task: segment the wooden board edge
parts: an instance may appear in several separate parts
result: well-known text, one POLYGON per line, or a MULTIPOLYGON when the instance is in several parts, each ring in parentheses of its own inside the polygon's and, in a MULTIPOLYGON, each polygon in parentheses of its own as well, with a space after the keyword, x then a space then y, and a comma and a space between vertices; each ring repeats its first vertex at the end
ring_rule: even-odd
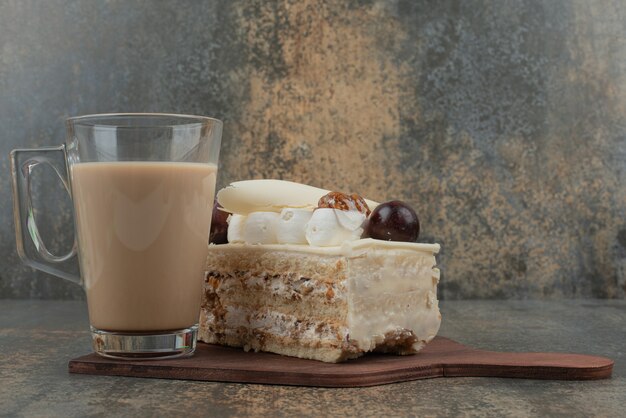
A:
POLYGON ((612 377, 613 363, 598 367, 582 367, 574 369, 556 366, 523 366, 501 365, 494 364, 490 365, 486 364, 475 365, 471 364, 448 364, 444 365, 444 377, 490 377, 513 378, 535 379, 544 380, 597 380, 608 379, 612 377))
POLYGON ((440 366, 401 369, 393 372, 381 371, 342 377, 298 373, 258 371, 240 371, 216 368, 206 369, 197 369, 177 367, 148 366, 136 367, 136 365, 110 364, 82 361, 75 359, 68 363, 68 373, 78 374, 149 378, 238 383, 298 386, 335 388, 367 387, 440 377, 444 377, 444 368, 440 366))

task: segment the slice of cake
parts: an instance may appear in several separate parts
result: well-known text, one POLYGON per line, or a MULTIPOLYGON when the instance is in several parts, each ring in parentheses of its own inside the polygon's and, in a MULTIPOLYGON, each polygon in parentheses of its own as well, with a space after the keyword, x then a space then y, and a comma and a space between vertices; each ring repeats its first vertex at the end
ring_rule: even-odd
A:
MULTIPOLYGON (((210 245, 200 319, 199 337, 201 341, 330 362, 338 362, 358 357, 369 351, 409 354, 417 352, 437 334, 441 320, 436 293, 439 276, 435 258, 440 245, 361 238, 365 226, 385 210, 376 210, 369 216, 369 208, 376 208, 379 204, 354 196, 347 196, 293 183, 270 180, 237 182, 218 193, 218 202, 230 213, 226 244, 210 245)), ((391 224, 389 236, 403 234, 402 225, 391 224)))

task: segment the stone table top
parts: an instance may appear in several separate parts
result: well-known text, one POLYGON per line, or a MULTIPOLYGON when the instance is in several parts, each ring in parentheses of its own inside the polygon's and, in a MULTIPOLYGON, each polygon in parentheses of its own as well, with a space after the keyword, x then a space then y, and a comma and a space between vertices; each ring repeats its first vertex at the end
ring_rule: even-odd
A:
POLYGON ((606 356, 616 360, 612 379, 597 381, 548 381, 493 378, 439 378, 366 388, 338 389, 165 380, 81 375, 72 375, 67 372, 67 360, 90 352, 90 340, 85 302, 71 301, 0 300, 0 416, 83 416, 90 415, 139 416, 290 416, 294 415, 403 416, 585 416, 623 416, 626 402, 626 301, 607 300, 543 301, 441 301, 443 322, 440 334, 476 348, 500 351, 551 351, 574 352, 606 356))

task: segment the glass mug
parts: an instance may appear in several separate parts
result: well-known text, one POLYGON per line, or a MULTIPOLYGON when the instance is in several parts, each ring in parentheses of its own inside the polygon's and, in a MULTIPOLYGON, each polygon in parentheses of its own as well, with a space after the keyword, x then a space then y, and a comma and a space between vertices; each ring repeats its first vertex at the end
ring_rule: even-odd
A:
POLYGON ((29 266, 81 284, 86 292, 94 352, 106 357, 133 359, 168 358, 191 355, 195 349, 205 260, 208 252, 208 240, 223 122, 208 117, 162 114, 103 114, 68 118, 66 143, 58 147, 15 150, 11 152, 17 249, 21 259, 29 266), (34 217, 31 193, 31 172, 37 164, 48 164, 55 170, 70 194, 73 203, 76 242, 70 253, 60 256, 52 254, 41 239, 34 217), (81 276, 70 273, 69 265, 77 254, 81 276), (52 157, 62 155, 65 165, 56 163, 52 157))

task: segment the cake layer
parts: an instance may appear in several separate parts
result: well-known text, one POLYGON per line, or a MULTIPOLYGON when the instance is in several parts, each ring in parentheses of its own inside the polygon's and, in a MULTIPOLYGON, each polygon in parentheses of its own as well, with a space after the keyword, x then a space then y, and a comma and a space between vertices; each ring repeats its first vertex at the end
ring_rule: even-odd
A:
POLYGON ((244 275, 234 276, 213 271, 207 273, 205 292, 208 300, 213 292, 223 305, 245 306, 263 308, 270 308, 276 311, 291 315, 307 316, 314 312, 315 316, 339 318, 345 323, 348 303, 344 281, 332 283, 312 279, 305 277, 297 277, 293 274, 281 275, 270 275, 262 273, 248 272, 244 275))
POLYGON ((207 278, 202 306, 200 340, 327 361, 340 361, 358 356, 368 351, 380 351, 407 354, 417 352, 436 335, 441 320, 436 295, 439 272, 435 267, 435 254, 440 247, 434 244, 393 243, 368 239, 344 244, 340 247, 313 248, 301 245, 259 245, 229 244, 210 247, 207 278))
POLYGON ((244 350, 267 351, 285 355, 314 359, 329 362, 336 362, 358 357, 363 352, 347 341, 347 330, 343 324, 333 322, 328 319, 319 320, 303 319, 293 315, 289 315, 266 308, 254 308, 230 305, 226 308, 220 317, 216 317, 211 309, 201 308, 199 339, 208 343, 214 343, 244 348, 244 350))
POLYGON ((304 277, 318 281, 338 282, 346 278, 346 262, 340 253, 318 254, 314 257, 310 257, 310 253, 293 250, 287 247, 309 247, 303 245, 299 246, 283 245, 266 245, 225 244, 227 245, 210 245, 206 270, 226 274, 233 273, 237 274, 270 275, 282 275, 293 273, 300 277, 304 277))

